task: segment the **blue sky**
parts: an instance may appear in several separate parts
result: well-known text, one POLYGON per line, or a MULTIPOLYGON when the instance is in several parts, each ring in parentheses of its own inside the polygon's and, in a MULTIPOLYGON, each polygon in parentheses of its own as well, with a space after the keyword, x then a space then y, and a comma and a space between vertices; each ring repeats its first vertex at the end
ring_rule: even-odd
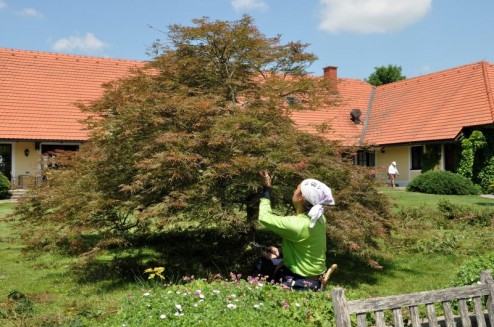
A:
POLYGON ((172 24, 191 25, 192 19, 207 16, 214 20, 237 20, 244 14, 251 15, 261 32, 269 37, 282 34, 282 42, 301 41, 310 44, 309 50, 320 58, 309 69, 316 75, 321 75, 324 66, 338 66, 338 77, 363 79, 368 77, 377 66, 397 65, 402 67, 402 73, 409 78, 483 60, 494 63, 494 18, 494 0, 488 0, 251 0, 33 0, 0 0, 0 47, 9 48, 138 60, 150 60, 145 51, 155 39, 167 39, 163 32, 172 24))

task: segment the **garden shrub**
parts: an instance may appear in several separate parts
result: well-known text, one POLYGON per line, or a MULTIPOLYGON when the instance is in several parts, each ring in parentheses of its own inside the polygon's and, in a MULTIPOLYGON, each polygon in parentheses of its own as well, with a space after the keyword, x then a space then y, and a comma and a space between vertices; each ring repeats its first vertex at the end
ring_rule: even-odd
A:
POLYGON ((480 281, 480 275, 481 271, 486 270, 491 270, 491 272, 494 272, 494 252, 493 252, 471 258, 459 266, 453 280, 453 286, 458 286, 471 285, 476 283, 480 281))
POLYGON ((493 211, 489 209, 479 210, 474 209, 472 206, 455 204, 448 200, 444 199, 438 202, 438 207, 439 211, 443 217, 449 220, 462 221, 467 223, 471 225, 484 226, 490 226, 492 219, 493 215, 493 211))
POLYGON ((487 163, 479 173, 479 177, 481 186, 483 191, 487 193, 493 193, 493 188, 490 186, 494 184, 494 156, 492 156, 487 162, 487 163))
POLYGON ((3 199, 9 197, 10 183, 6 176, 4 175, 0 172, 0 199, 3 199))
POLYGON ((430 194, 464 195, 475 195, 480 193, 480 188, 476 185, 472 183, 469 179, 457 174, 447 171, 429 171, 422 174, 413 179, 407 186, 407 191, 427 193, 430 194))

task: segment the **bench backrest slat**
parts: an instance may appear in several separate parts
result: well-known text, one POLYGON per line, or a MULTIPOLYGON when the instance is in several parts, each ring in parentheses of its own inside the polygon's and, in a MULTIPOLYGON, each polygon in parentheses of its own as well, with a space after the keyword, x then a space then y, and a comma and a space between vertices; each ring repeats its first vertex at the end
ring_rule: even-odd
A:
POLYGON ((397 327, 404 327, 403 322, 403 318, 401 308, 396 308, 398 309, 393 309, 393 317, 394 325, 397 327))
POLYGON ((429 321, 429 327, 439 327, 437 319, 437 317, 434 304, 428 303, 430 304, 426 304, 427 314, 429 321))
POLYGON ((455 322, 454 321, 454 317, 450 301, 446 301, 442 303, 442 306, 444 314, 446 325, 446 327, 452 327, 456 326, 455 322))
POLYGON ((448 327, 456 326, 451 303, 455 301, 458 305, 462 327, 472 327, 472 315, 469 311, 467 301, 472 301, 475 312, 475 326, 482 327, 494 326, 494 281, 489 271, 483 271, 481 275, 481 283, 474 285, 400 295, 358 300, 347 301, 343 288, 334 288, 332 296, 333 300, 333 305, 337 327, 351 327, 350 315, 357 314, 357 327, 367 327, 367 313, 374 314, 375 327, 386 327, 384 310, 392 310, 394 327, 404 327, 402 308, 409 309, 412 327, 421 327, 418 305, 425 305, 427 311, 428 327, 440 327, 435 308, 436 304, 442 304, 444 318, 440 317, 448 327), (486 297, 486 307, 490 325, 486 322, 482 301, 486 297))
POLYGON ((459 299, 458 301, 461 318, 463 327, 471 327, 471 324, 468 311, 468 307, 465 299, 459 299))
POLYGON ((410 311, 412 323, 412 327, 419 327, 421 326, 420 322, 420 318, 419 313, 418 306, 415 305, 410 307, 410 311))
POLYGON ((375 319, 376 321, 375 326, 378 327, 386 327, 385 322, 384 312, 381 310, 375 312, 375 319))
POLYGON ((367 327, 367 318, 365 313, 361 314, 357 314, 357 326, 360 327, 367 327))

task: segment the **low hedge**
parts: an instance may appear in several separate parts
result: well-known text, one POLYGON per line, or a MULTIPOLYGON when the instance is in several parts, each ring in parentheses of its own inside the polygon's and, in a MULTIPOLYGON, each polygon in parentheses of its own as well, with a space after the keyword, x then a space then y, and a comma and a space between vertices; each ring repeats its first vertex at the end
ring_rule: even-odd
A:
POLYGON ((10 183, 7 177, 0 172, 0 199, 8 198, 9 197, 10 183))
POLYGON ((406 190, 408 191, 432 194, 457 195, 475 195, 480 194, 480 187, 476 185, 469 179, 463 176, 447 171, 428 171, 416 177, 407 185, 406 190))

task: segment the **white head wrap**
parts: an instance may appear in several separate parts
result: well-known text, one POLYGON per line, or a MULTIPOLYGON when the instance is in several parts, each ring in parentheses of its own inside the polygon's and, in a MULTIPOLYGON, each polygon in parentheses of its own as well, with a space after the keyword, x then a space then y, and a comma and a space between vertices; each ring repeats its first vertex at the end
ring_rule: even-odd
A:
POLYGON ((322 217, 323 213, 323 205, 335 205, 331 190, 328 186, 321 182, 317 180, 313 179, 307 179, 302 181, 301 186, 301 190, 302 194, 307 201, 313 206, 310 210, 308 214, 311 219, 310 228, 313 228, 316 222, 322 217))

